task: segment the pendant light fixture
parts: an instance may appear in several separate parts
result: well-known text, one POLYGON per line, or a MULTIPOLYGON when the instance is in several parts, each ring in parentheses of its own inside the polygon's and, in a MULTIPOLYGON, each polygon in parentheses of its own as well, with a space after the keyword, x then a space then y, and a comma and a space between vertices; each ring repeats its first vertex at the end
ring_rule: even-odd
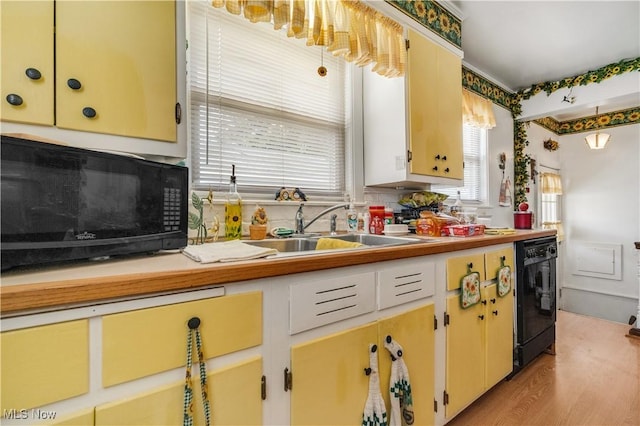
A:
POLYGON ((610 134, 604 133, 599 133, 598 114, 598 107, 596 107, 596 133, 593 133, 585 137, 585 140, 590 149, 603 149, 609 140, 610 138, 610 134))

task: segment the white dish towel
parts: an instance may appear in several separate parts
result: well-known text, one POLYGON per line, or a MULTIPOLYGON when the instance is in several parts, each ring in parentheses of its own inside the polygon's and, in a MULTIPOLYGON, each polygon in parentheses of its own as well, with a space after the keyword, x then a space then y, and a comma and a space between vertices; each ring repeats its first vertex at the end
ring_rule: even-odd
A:
POLYGON ((413 410, 411 388, 408 369, 403 359, 403 349, 391 336, 387 336, 384 343, 385 348, 391 353, 392 362, 389 385, 390 395, 390 426, 414 425, 414 414, 413 410))
POLYGON ((232 240, 230 241, 220 242, 197 245, 189 245, 182 250, 183 254, 195 261, 203 263, 224 262, 228 262, 253 259, 264 257, 278 253, 277 249, 259 247, 244 243, 238 240, 232 240))
POLYGON ((369 376, 369 383, 368 394, 363 413, 362 426, 388 426, 387 412, 384 401, 381 394, 380 387, 380 383, 378 370, 377 345, 369 344, 369 368, 365 369, 365 373, 369 376))

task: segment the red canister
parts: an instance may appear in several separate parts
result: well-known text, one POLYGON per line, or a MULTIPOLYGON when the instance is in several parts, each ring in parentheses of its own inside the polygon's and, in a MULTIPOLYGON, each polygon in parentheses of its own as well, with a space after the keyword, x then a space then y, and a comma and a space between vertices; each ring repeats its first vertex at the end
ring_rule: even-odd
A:
POLYGON ((385 207, 381 205, 375 205, 369 207, 370 219, 369 233, 373 234, 383 234, 384 227, 385 221, 385 207))
POLYGON ((514 227, 517 229, 531 229, 533 222, 533 212, 521 212, 517 211, 519 212, 514 212, 514 227))

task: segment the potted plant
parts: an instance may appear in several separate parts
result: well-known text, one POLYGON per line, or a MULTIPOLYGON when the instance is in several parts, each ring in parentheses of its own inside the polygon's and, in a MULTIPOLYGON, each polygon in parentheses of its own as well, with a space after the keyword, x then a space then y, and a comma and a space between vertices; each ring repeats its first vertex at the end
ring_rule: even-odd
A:
POLYGON ((251 224, 249 228, 250 232, 250 239, 254 240, 258 240, 266 238, 267 226, 267 222, 268 220, 266 212, 263 208, 257 205, 255 210, 251 218, 251 224))

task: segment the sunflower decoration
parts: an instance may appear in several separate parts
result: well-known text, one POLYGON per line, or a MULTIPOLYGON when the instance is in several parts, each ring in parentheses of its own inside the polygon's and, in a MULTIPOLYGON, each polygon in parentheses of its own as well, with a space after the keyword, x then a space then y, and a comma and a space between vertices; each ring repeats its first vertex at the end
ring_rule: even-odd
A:
POLYGON ((559 143, 550 138, 548 139, 543 141, 543 145, 546 150, 551 151, 556 151, 559 147, 559 143))

